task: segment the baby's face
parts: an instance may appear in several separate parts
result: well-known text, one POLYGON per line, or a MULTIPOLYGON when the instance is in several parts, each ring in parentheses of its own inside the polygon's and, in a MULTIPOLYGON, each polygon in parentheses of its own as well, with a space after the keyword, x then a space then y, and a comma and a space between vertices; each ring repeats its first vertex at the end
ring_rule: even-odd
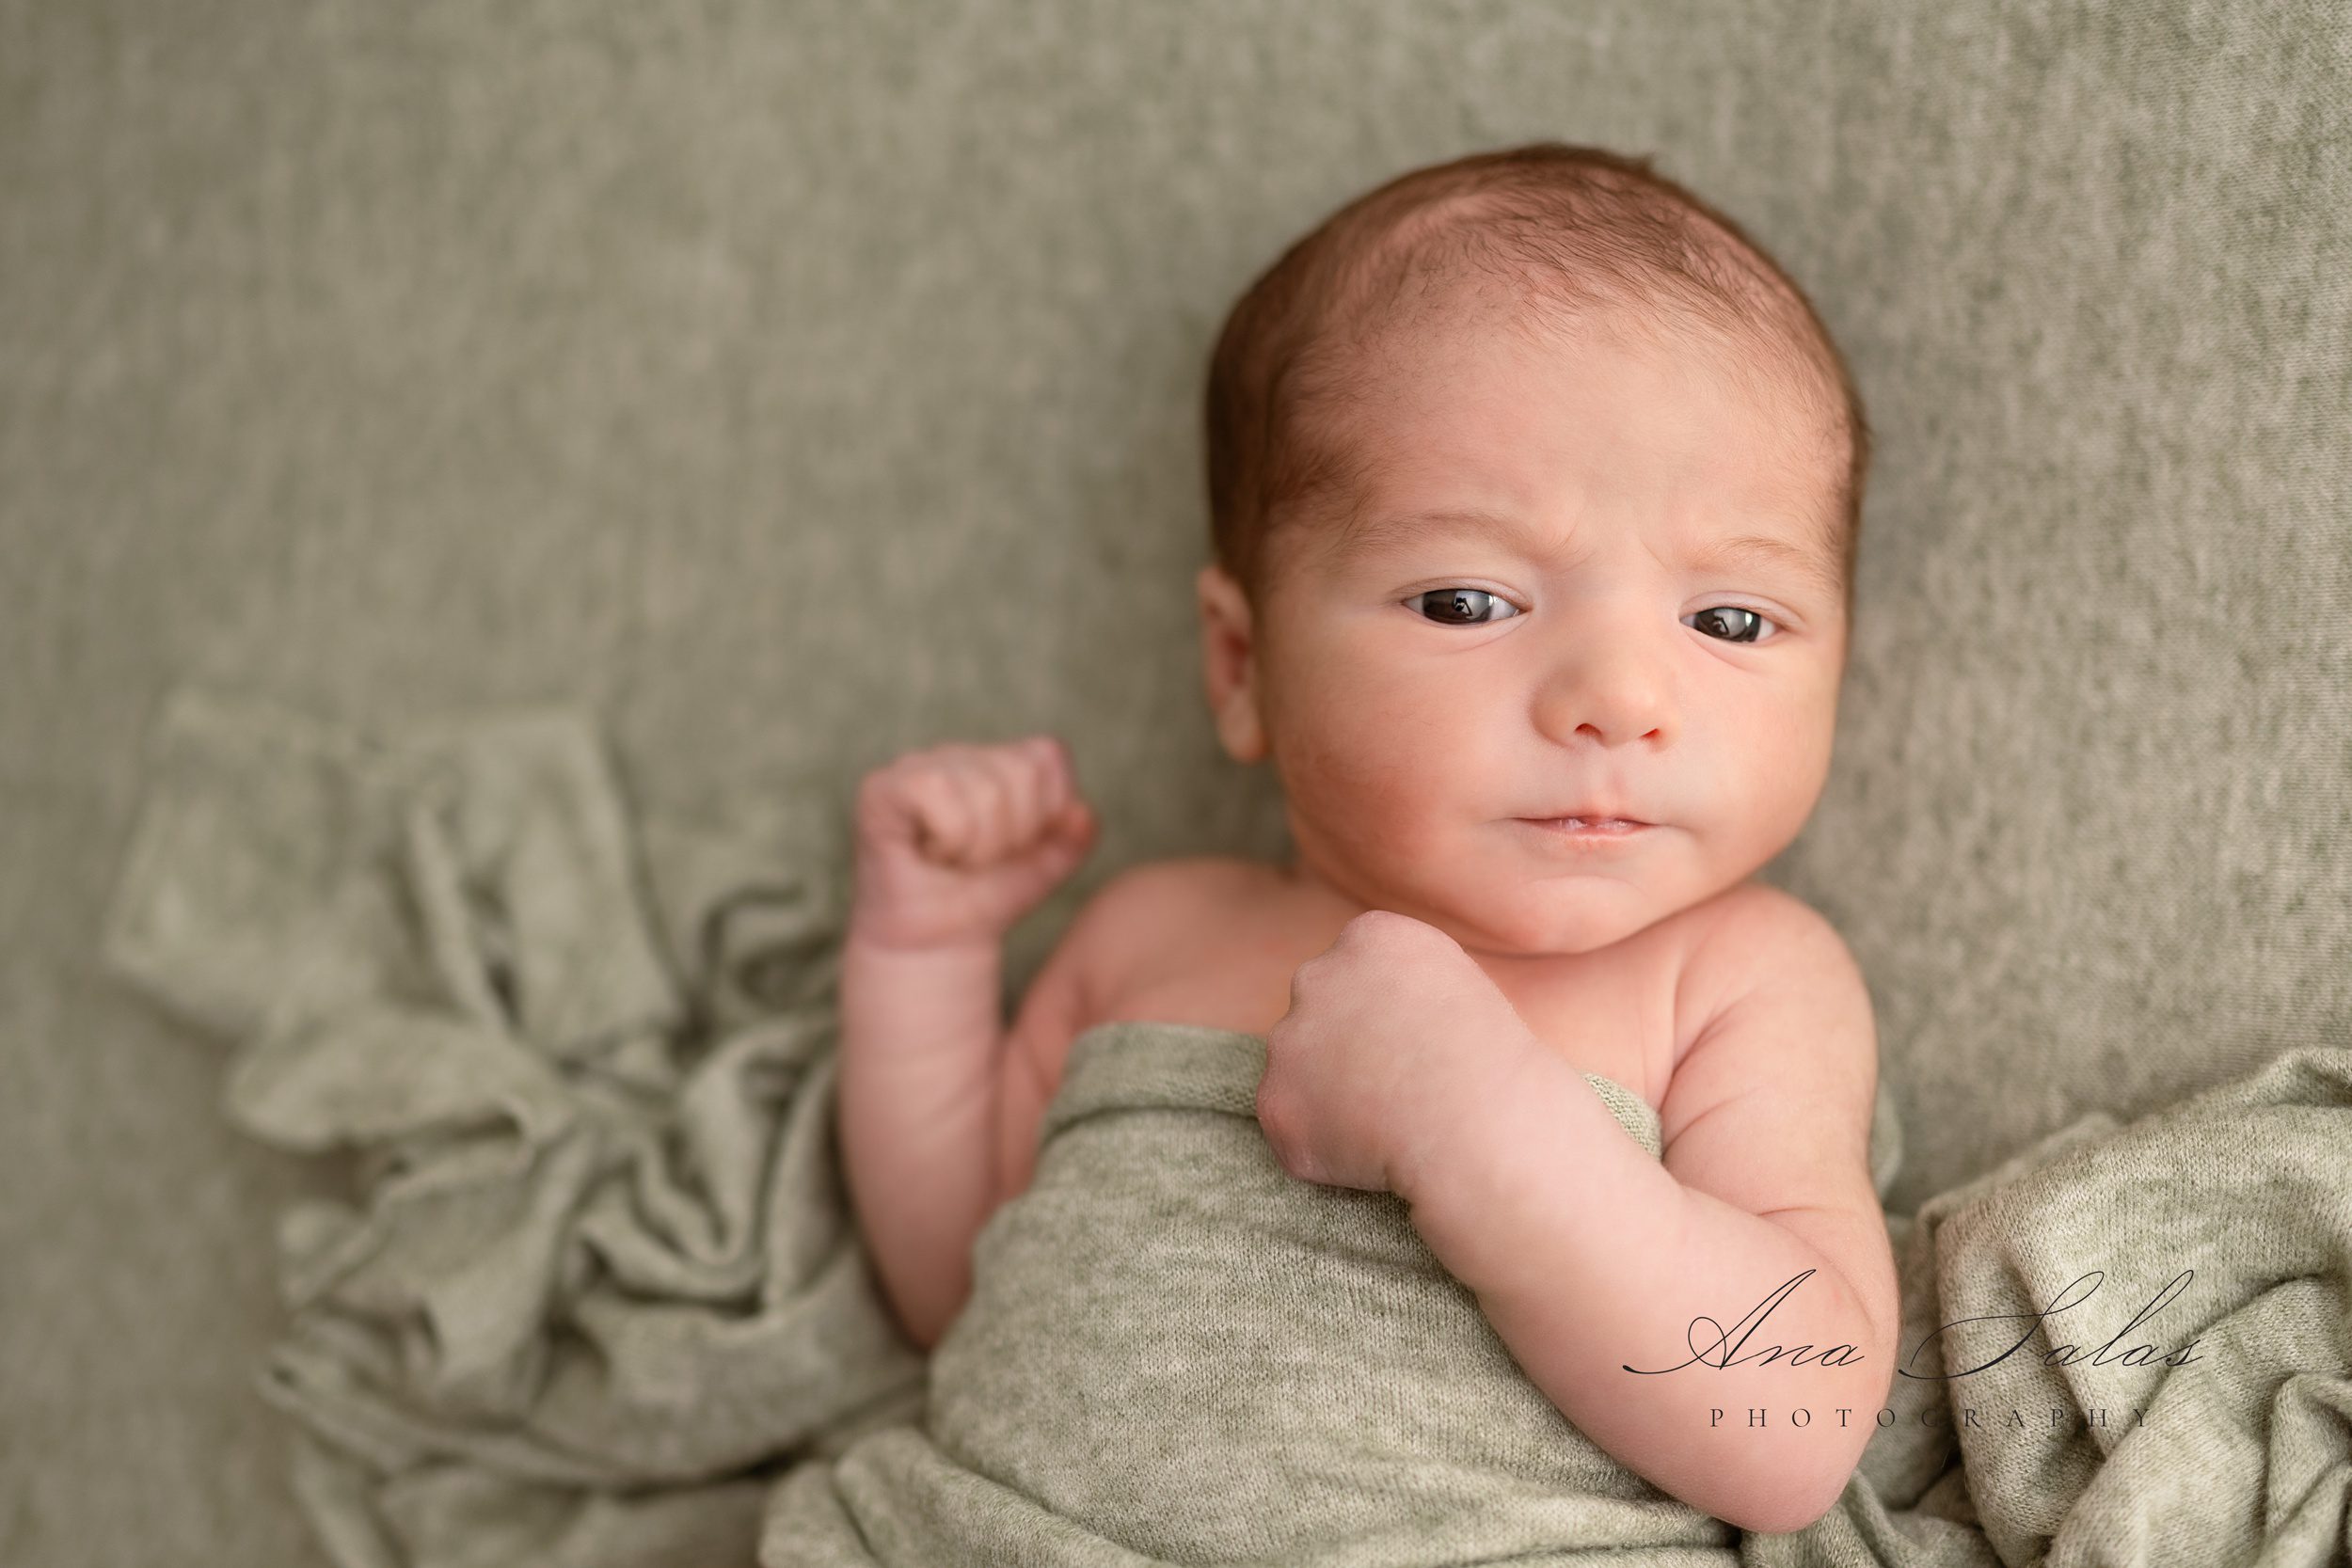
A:
POLYGON ((1300 870, 1359 901, 1435 923, 1474 952, 1520 956, 1593 952, 1741 881, 1792 841, 1810 814, 1829 769, 1847 627, 1830 546, 1834 477, 1823 440, 1794 402, 1742 387, 1711 352, 1584 336, 1576 350, 1542 349, 1487 325, 1444 333, 1380 364, 1375 397, 1351 418, 1348 438, 1379 457, 1356 533, 1319 520, 1280 541, 1242 699, 1283 784, 1300 870), (1656 825, 1601 845, 1567 843, 1532 820, 1582 806, 1656 825), (1718 548, 1740 537, 1786 546, 1737 554, 1718 548), (1491 528, 1432 515, 1486 513, 1491 528))

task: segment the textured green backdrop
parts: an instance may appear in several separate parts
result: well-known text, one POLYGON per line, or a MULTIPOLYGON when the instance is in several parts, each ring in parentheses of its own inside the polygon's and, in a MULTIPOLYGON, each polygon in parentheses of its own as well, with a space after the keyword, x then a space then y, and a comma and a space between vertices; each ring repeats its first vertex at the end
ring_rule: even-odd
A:
POLYGON ((842 801, 862 771, 910 745, 1058 730, 1107 823, 1088 872, 1016 933, 1016 982, 1099 879, 1138 858, 1284 848, 1272 780, 1222 760, 1199 697, 1189 574, 1206 555, 1196 409, 1209 341, 1227 303, 1289 238, 1341 199, 1411 165, 1544 135, 1644 150, 1747 223, 1807 286, 1851 356, 1881 437, 1836 771, 1814 821, 1768 874, 1834 917, 1865 963, 1909 1137, 1902 1205, 2096 1106, 2129 1113, 2243 1071, 2290 1044, 2352 1037, 2352 30, 2342 4, 1420 3, 504 5, 0 3, 0 1560, 54 1565, 320 1562, 285 1490, 282 1427, 248 1385, 276 1321, 268 1217, 323 1176, 238 1140, 215 1114, 219 1061, 97 971, 96 920, 138 796, 140 742, 166 685, 192 677, 365 724, 528 699, 592 705, 642 801, 681 810, 765 790, 842 801))

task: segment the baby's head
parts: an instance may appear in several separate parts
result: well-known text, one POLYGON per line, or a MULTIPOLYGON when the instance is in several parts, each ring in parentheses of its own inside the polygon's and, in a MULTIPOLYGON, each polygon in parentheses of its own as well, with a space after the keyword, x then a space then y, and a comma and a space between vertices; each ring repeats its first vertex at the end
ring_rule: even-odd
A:
POLYGON ((1299 871, 1359 901, 1438 924, 1472 950, 1499 956, 1592 952, 1741 881, 1797 836, 1826 781, 1846 651, 1869 431, 1849 371, 1803 293, 1732 221, 1636 159, 1548 142, 1413 171, 1356 199, 1292 246, 1237 303, 1216 347, 1206 404, 1214 560, 1199 576, 1210 697, 1223 745, 1245 763, 1270 756, 1286 795, 1299 871), (1569 842, 1534 821, 1583 807, 1654 824, 1601 845, 1569 842))

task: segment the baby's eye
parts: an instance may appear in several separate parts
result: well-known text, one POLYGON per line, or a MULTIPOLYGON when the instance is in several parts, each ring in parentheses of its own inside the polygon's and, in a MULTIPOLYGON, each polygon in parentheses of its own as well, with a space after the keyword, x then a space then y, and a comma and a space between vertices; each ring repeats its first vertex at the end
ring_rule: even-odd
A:
POLYGON ((1739 605, 1724 605, 1707 609, 1695 613, 1692 622, 1702 627, 1712 626, 1729 631, 1721 640, 1742 643, 1754 643, 1763 640, 1756 629, 1762 625, 1776 625, 1758 612, 1739 605))
MULTIPOLYGON (((1452 587, 1417 593, 1406 601, 1429 619, 1442 625, 1465 626, 1488 624, 1523 613, 1514 604, 1487 591, 1465 587, 1452 587), (1432 600, 1438 607, 1434 614, 1428 610, 1432 600), (1486 612, 1499 608, 1502 613, 1489 615, 1486 612)), ((1712 638, 1749 645, 1771 640, 1762 634, 1761 627, 1778 626, 1761 613, 1740 605, 1725 604, 1696 612, 1690 620, 1712 638)))
POLYGON ((1440 625, 1462 626, 1490 624, 1493 620, 1506 619, 1520 613, 1518 608, 1500 596, 1486 591, 1465 587, 1451 587, 1421 592, 1405 601, 1418 609, 1428 601, 1434 601, 1441 608, 1437 615, 1427 617, 1440 625), (1505 613, 1490 617, 1483 611, 1500 606, 1505 613))

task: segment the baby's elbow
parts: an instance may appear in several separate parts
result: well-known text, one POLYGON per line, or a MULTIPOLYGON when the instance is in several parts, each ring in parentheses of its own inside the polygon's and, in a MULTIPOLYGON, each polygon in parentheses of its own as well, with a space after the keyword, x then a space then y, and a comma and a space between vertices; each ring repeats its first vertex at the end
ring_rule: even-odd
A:
POLYGON ((1751 1534, 1782 1534, 1804 1529, 1831 1513, 1841 1499, 1851 1472, 1851 1468, 1813 1481, 1799 1478, 1779 1478, 1772 1487, 1761 1490, 1731 1513, 1719 1513, 1718 1517, 1751 1534))

